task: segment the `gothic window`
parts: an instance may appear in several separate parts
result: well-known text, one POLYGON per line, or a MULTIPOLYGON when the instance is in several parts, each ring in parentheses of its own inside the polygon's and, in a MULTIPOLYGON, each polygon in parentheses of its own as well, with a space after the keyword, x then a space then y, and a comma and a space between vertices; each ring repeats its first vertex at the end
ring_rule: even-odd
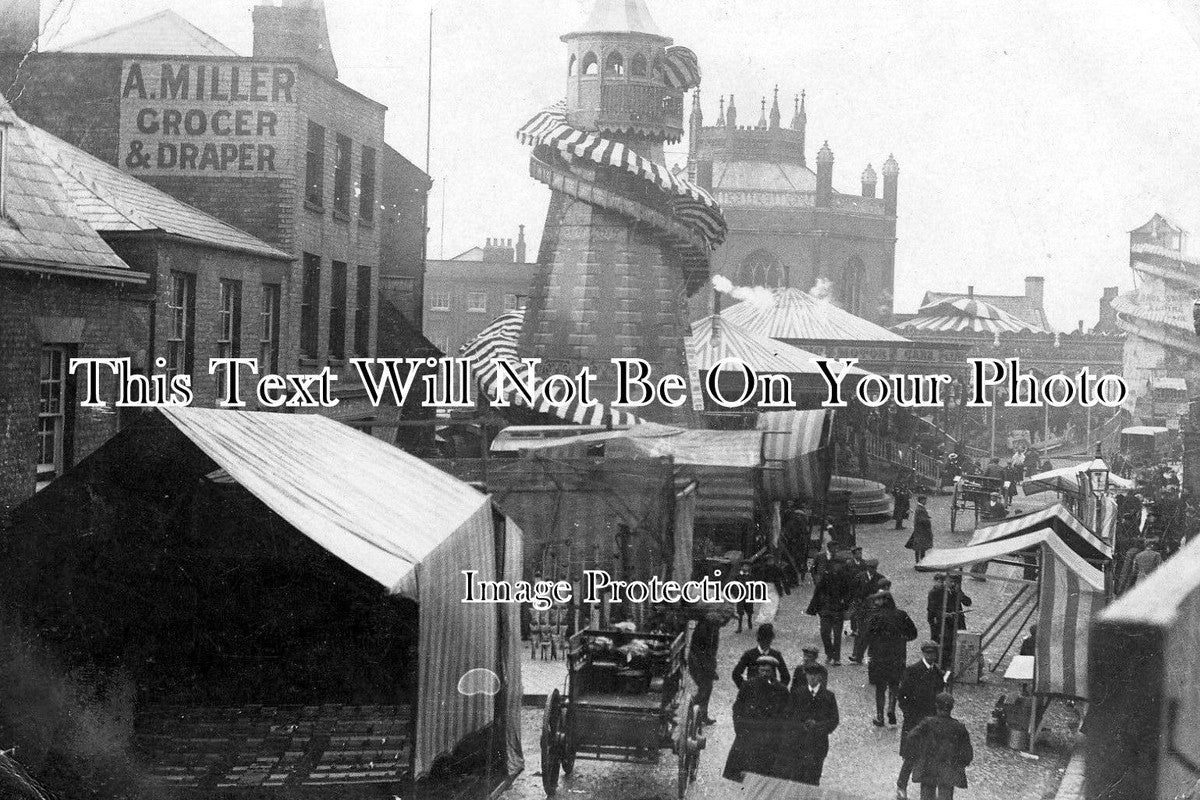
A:
POLYGON ((583 57, 582 68, 582 74, 586 76, 594 76, 598 74, 599 70, 599 62, 597 57, 593 52, 589 52, 583 57))
POLYGON ((637 54, 630 59, 629 74, 634 77, 645 77, 647 74, 647 62, 644 56, 637 54))
POLYGON ((568 67, 568 77, 574 77, 576 73, 576 66, 577 60, 575 55, 571 55, 569 60, 568 67))
POLYGON ((608 57, 605 68, 606 74, 612 76, 623 76, 625 73, 624 60, 622 55, 618 52, 613 52, 608 57))
POLYGON ((860 314, 862 310, 862 285, 865 269, 863 262, 859 257, 855 256, 848 260, 843 274, 839 293, 842 307, 851 313, 860 314))
POLYGON ((771 251, 759 249, 753 252, 743 261, 739 281, 742 285, 772 288, 787 287, 786 269, 780 264, 777 257, 771 251))

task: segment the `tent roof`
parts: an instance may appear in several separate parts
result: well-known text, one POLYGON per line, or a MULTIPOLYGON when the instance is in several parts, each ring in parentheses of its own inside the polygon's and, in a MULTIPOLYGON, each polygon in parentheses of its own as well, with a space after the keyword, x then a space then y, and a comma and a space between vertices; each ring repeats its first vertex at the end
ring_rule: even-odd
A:
POLYGON ((1192 605, 1200 584, 1200 541, 1193 541, 1170 558, 1166 560, 1146 578, 1120 597, 1102 613, 1099 619, 1104 623, 1129 623, 1162 627, 1177 624, 1181 615, 1192 605))
POLYGON ((1032 547, 1046 545, 1057 558, 1096 591, 1104 591, 1104 577, 1102 572, 1086 562, 1049 528, 1034 532, 1026 533, 1009 538, 961 548, 937 549, 930 551, 916 567, 918 571, 940 571, 963 567, 1013 554, 1032 547))
MULTIPOLYGON (((689 341, 690 366, 692 370, 708 371, 723 358, 738 358, 759 373, 822 375, 816 361, 821 356, 763 335, 750 332, 741 326, 718 315, 710 315, 692 323, 692 334, 689 341)), ((864 376, 870 373, 856 367, 850 367, 850 375, 864 376)), ((837 362, 829 367, 837 373, 843 367, 837 362)))
POLYGON ((910 340, 898 334, 840 308, 832 302, 821 300, 799 288, 772 288, 773 304, 769 307, 758 305, 755 300, 744 300, 729 307, 722 315, 752 333, 785 340, 828 340, 884 342, 906 342, 910 340))
POLYGON ((676 463, 685 465, 756 468, 762 464, 763 431, 724 431, 683 429, 652 423, 645 423, 622 430, 607 431, 553 440, 546 440, 542 446, 530 449, 550 451, 575 450, 586 445, 604 443, 619 443, 622 449, 632 450, 632 454, 651 457, 672 457, 676 463))
POLYGON ((164 406, 162 413, 230 476, 296 528, 338 558, 395 592, 419 601, 415 571, 418 564, 468 522, 489 499, 469 485, 380 440, 322 416, 164 406))
MULTIPOLYGON (((1022 482, 1022 491, 1026 496, 1048 491, 1067 492, 1079 494, 1080 490, 1078 479, 1078 474, 1087 464, 1081 464, 1058 468, 1030 476, 1022 482)), ((1109 481, 1110 486, 1124 491, 1135 487, 1133 482, 1120 476, 1110 472, 1109 481)))
POLYGON ((1091 560, 1109 560, 1112 555, 1112 548, 1099 539, 1085 526, 1062 503, 1056 503, 1042 509, 1006 519, 997 523, 978 528, 968 544, 972 546, 1010 538, 1041 530, 1051 530, 1069 547, 1083 558, 1091 560))

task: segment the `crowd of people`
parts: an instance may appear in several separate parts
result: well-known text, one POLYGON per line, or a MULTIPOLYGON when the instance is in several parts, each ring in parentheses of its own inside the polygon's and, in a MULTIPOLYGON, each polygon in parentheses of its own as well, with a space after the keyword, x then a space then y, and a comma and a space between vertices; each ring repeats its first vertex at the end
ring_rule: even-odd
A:
POLYGON ((1114 533, 1114 554, 1117 559, 1115 581, 1117 594, 1127 591, 1154 571, 1164 560, 1172 555, 1192 537, 1197 527, 1189 512, 1187 494, 1182 490, 1178 474, 1167 464, 1145 468, 1135 473, 1138 489, 1117 495, 1117 520, 1114 533))
MULTIPOLYGON (((921 798, 953 798, 954 788, 967 786, 965 769, 973 757, 967 729, 951 716, 953 697, 944 693, 953 659, 955 632, 966 627, 965 614, 973 600, 962 591, 961 576, 934 574, 925 609, 930 638, 921 645, 921 659, 907 664, 908 643, 918 639, 919 628, 907 611, 898 607, 888 579, 858 545, 842 551, 832 538, 812 563, 814 586, 807 613, 817 618, 822 647, 804 646, 801 662, 792 669, 784 652, 776 644, 773 623, 756 625, 756 645, 742 653, 730 677, 738 691, 732 710, 735 739, 725 764, 724 778, 741 782, 748 772, 818 786, 829 749, 829 735, 841 724, 837 698, 828 683, 830 669, 841 666, 844 628, 848 623, 854 643, 848 662, 867 665, 867 678, 875 693, 874 727, 900 726, 900 767, 896 780, 897 798, 907 798, 910 781, 921 785, 921 798)), ((703 725, 718 724, 708 710, 714 682, 719 680, 717 661, 721 620, 709 618, 696 624, 687 664, 697 687, 703 725)), ((924 496, 917 501, 918 516, 924 508, 924 496)))

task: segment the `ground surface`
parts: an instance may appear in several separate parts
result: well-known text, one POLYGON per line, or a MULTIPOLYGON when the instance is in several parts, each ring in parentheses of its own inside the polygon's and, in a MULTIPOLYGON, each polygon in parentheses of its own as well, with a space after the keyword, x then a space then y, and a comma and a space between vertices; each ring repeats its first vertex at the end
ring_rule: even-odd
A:
MULTIPOLYGON (((1074 713, 1054 704, 1048 718, 1051 729, 1036 759, 1008 749, 985 745, 985 725, 997 696, 1014 693, 1014 686, 1001 680, 1002 670, 985 671, 982 685, 957 685, 955 716, 968 725, 977 757, 967 772, 970 788, 955 795, 974 800, 1039 800, 1054 796, 1068 759, 1071 730, 1077 719, 1074 713)), ((843 650, 843 666, 831 668, 830 687, 837 695, 842 723, 833 735, 820 790, 807 796, 833 799, 893 800, 900 761, 898 754, 899 728, 874 728, 874 691, 866 682, 866 667, 847 664, 849 640, 843 650)), ((715 686, 710 712, 719 722, 707 730, 709 744, 701 759, 699 779, 687 795, 694 800, 715 800, 748 795, 741 786, 720 777, 733 738, 730 711, 736 692, 729 676, 741 652, 755 643, 751 632, 736 633, 736 622, 722 630, 720 657, 721 680, 715 686)), ((579 760, 572 778, 560 780, 558 797, 594 800, 667 800, 674 797, 676 759, 665 750, 658 765, 619 764, 579 760)), ((893 592, 899 606, 909 612, 925 637, 928 633, 925 617, 925 599, 932 580, 928 574, 914 572, 912 553, 903 547, 908 531, 894 531, 891 523, 858 526, 858 540, 868 557, 880 558, 880 571, 894 581, 893 592)), ((820 642, 815 618, 803 614, 813 587, 808 582, 784 599, 775 622, 778 647, 791 665, 799 661, 801 646, 820 642)), ((525 708, 522 729, 526 768, 502 800, 538 800, 542 797, 539 744, 542 709, 525 708)), ((1008 601, 1001 583, 966 581, 964 589, 975 600, 969 626, 980 631, 1008 601)), ((962 546, 970 532, 949 533, 949 498, 936 496, 929 501, 935 529, 935 547, 962 546)), ((1013 505, 1028 510, 1042 505, 1041 498, 1017 498, 1013 505)), ((918 657, 916 646, 910 645, 910 662, 918 657)), ((911 786, 909 797, 919 797, 919 787, 911 786)))

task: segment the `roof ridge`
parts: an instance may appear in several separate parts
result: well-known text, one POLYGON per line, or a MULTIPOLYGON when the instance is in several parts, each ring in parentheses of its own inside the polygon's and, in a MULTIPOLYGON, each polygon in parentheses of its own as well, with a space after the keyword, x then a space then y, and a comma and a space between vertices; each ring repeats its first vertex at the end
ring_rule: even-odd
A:
POLYGON ((112 35, 133 29, 155 19, 162 18, 180 22, 187 26, 190 31, 200 36, 207 43, 215 44, 220 50, 228 51, 224 53, 214 53, 214 55, 239 55, 237 52, 196 25, 171 8, 163 8, 144 17, 125 23, 110 28, 54 48, 46 48, 51 51, 69 51, 112 35))

